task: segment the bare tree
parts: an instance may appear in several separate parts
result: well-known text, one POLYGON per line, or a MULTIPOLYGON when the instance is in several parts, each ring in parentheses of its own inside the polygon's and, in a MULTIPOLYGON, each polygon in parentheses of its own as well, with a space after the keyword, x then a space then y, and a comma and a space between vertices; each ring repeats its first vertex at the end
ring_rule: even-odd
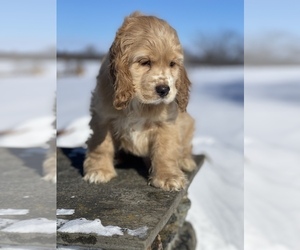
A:
POLYGON ((295 35, 286 32, 276 31, 265 32, 264 34, 246 38, 245 43, 245 64, 261 65, 272 64, 272 65, 285 64, 300 64, 300 52, 299 37, 295 35))
POLYGON ((243 64, 244 50, 243 37, 237 33, 233 31, 225 31, 220 33, 213 35, 202 34, 198 35, 196 42, 195 51, 192 53, 187 51, 187 56, 193 63, 210 64, 218 65, 225 64, 243 64))

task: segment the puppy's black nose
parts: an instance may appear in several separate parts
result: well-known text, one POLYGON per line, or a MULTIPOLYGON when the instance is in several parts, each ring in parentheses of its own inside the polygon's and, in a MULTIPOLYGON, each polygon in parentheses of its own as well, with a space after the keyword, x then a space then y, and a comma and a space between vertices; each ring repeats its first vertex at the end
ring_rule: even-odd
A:
POLYGON ((161 97, 163 97, 167 96, 170 90, 170 87, 166 85, 158 85, 157 87, 156 85, 156 90, 157 94, 161 97))

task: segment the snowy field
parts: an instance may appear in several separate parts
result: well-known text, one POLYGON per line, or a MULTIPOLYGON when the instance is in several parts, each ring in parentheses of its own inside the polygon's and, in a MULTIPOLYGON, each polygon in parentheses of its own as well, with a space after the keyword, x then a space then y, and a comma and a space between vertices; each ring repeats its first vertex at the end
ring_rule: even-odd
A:
POLYGON ((1 89, 0 94, 0 147, 25 147, 46 146, 45 142, 54 135, 54 131, 51 126, 54 119, 53 109, 55 100, 56 80, 56 65, 54 61, 43 62, 39 64, 43 71, 39 74, 34 75, 24 74, 15 74, 15 68, 28 68, 28 61, 22 63, 8 62, 0 61, 0 85, 1 89), (4 74, 4 72, 12 72, 12 74, 4 74))
MULTIPOLYGON (((300 172, 299 145, 300 140, 299 92, 297 86, 300 79, 299 68, 250 68, 245 71, 245 117, 243 92, 244 67, 218 67, 214 68, 188 68, 189 77, 193 84, 188 110, 196 121, 196 129, 193 144, 195 153, 205 153, 208 159, 194 180, 189 190, 189 196, 192 201, 192 206, 187 219, 192 222, 197 234, 198 250, 236 250, 245 249, 257 250, 273 249, 277 250, 296 249, 300 245, 299 232, 300 219, 299 215, 300 201, 295 197, 299 191, 299 176, 300 172), (244 146, 244 130, 245 132, 245 149, 244 146)), ((8 103, 0 109, 2 119, 0 130, 0 146, 5 147, 23 147, 44 146, 53 133, 50 125, 53 119, 52 108, 56 82, 50 77, 51 68, 46 76, 37 76, 28 80, 12 79, 1 80, 1 86, 8 90, 0 93, 2 102, 8 103), (38 85, 44 78, 46 89, 38 85), (18 102, 11 101, 17 97, 18 102)), ((91 62, 86 65, 86 71, 84 75, 63 77, 57 80, 57 128, 61 133, 56 142, 59 147, 82 147, 89 134, 89 105, 91 92, 95 85, 95 80, 100 64, 91 62)), ((58 71, 65 65, 58 64, 58 71)))
POLYGON ((250 250, 254 249, 277 250, 299 249, 300 243, 299 233, 300 229, 300 201, 299 197, 300 187, 299 181, 300 175, 300 117, 299 113, 300 101, 300 67, 269 68, 259 69, 248 68, 245 72, 245 149, 244 181, 245 189, 244 195, 245 203, 245 249, 250 250))

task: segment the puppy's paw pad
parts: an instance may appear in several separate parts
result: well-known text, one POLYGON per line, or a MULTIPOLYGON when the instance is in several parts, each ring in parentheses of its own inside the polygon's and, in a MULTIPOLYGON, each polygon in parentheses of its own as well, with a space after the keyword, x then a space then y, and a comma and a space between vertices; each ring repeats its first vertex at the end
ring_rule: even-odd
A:
POLYGON ((193 160, 195 159, 189 158, 185 158, 181 161, 180 165, 181 169, 188 172, 193 172, 191 171, 195 170, 196 166, 197 166, 195 161, 193 160))
POLYGON ((158 176, 150 178, 150 183, 152 186, 160 188, 166 191, 180 191, 181 189, 185 189, 187 181, 185 176, 183 175, 185 174, 175 175, 170 174, 169 176, 165 176, 165 177, 158 176))
POLYGON ((99 169, 101 170, 94 170, 88 171, 85 175, 83 179, 86 181, 88 181, 90 183, 106 183, 112 179, 113 178, 117 176, 115 170, 105 170, 99 169))

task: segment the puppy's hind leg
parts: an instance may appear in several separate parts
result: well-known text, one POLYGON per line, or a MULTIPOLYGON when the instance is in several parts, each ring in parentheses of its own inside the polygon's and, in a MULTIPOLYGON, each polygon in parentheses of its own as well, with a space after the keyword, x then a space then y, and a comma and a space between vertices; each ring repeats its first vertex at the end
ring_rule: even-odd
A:
POLYGON ((192 151, 192 146, 191 141, 186 141, 186 142, 182 144, 182 155, 180 160, 179 161, 179 165, 182 170, 188 172, 192 172, 196 167, 196 163, 194 159, 193 160, 192 151))
POLYGON ((94 133, 91 136, 87 142, 88 147, 88 151, 84 163, 84 180, 85 180, 91 183, 105 183, 109 181, 117 175, 113 165, 114 153, 114 147, 110 131, 108 130, 107 126, 101 126, 97 124, 94 124, 93 117, 90 124, 94 133))
POLYGON ((181 144, 180 142, 181 148, 181 157, 179 163, 180 168, 184 171, 189 172, 193 171, 196 167, 196 164, 193 158, 192 153, 192 142, 194 130, 195 124, 194 126, 194 121, 191 117, 191 116, 186 113, 184 119, 181 120, 185 122, 181 125, 181 144))

